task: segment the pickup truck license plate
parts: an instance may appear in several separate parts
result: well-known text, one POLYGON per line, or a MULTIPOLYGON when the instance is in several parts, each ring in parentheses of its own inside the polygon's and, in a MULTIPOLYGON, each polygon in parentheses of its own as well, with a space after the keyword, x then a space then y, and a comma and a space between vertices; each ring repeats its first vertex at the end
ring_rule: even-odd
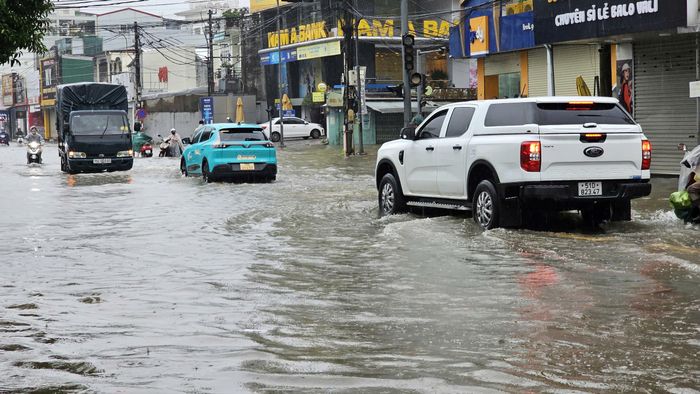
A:
POLYGON ((250 171, 255 170, 255 164, 253 163, 241 163, 240 166, 240 170, 243 171, 250 171))
POLYGON ((578 196, 602 196, 602 182, 578 182, 578 196))
POLYGON ((110 164, 111 162, 111 158, 102 158, 100 159, 93 159, 93 163, 96 164, 110 164))

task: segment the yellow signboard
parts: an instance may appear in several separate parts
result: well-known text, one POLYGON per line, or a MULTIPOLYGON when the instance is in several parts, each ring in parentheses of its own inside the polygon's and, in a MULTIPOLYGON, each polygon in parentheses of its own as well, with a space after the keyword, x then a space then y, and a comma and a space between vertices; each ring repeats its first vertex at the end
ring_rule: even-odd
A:
MULTIPOLYGON (((277 6, 277 0, 250 0, 250 12, 253 13, 259 12, 267 9, 272 8, 277 6)), ((284 1, 280 1, 280 6, 288 4, 284 1)))
MULTIPOLYGON (((311 41, 333 36, 330 27, 324 21, 302 25, 279 31, 275 31, 267 33, 267 47, 272 48, 278 46, 278 40, 282 46, 297 43, 311 41)), ((365 37, 400 37, 400 22, 392 20, 375 20, 361 19, 358 23, 358 35, 365 37)), ((409 21, 409 32, 417 37, 434 38, 448 38, 450 29, 454 25, 446 20, 426 20, 417 21, 409 21)), ((342 21, 338 21, 337 32, 342 32, 342 21)))
POLYGON ((312 95, 312 101, 315 103, 320 103, 325 102, 325 94, 322 92, 313 92, 312 95))
POLYGON ((475 32, 475 38, 470 44, 470 53, 472 56, 485 55, 489 53, 489 36, 488 34, 489 16, 481 16, 479 17, 471 18, 469 22, 470 28, 470 32, 475 32))
POLYGON ((341 53, 340 41, 333 41, 325 43, 315 44, 297 48, 297 60, 305 60, 309 59, 325 57, 330 56, 340 55, 341 53))

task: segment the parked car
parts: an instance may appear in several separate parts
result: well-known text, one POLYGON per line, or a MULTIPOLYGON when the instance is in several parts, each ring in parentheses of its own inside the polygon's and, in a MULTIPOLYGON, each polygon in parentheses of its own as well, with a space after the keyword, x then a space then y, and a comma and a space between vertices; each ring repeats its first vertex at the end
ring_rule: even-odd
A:
MULTIPOLYGON (((310 138, 317 139, 326 134, 322 125, 315 123, 311 123, 302 119, 294 117, 283 117, 284 129, 284 136, 285 138, 301 137, 305 139, 310 138)), ((259 125, 266 133, 273 142, 279 142, 281 138, 280 129, 280 118, 272 118, 272 130, 268 130, 270 126, 270 122, 264 123, 259 125)))
POLYGON ((455 209, 471 210, 475 221, 485 229, 501 226, 519 226, 533 216, 546 211, 580 210, 585 220, 595 225, 608 220, 631 220, 631 199, 649 195, 651 191, 650 177, 651 145, 644 135, 641 128, 620 105, 616 99, 597 97, 545 97, 539 98, 474 101, 446 105, 436 110, 416 128, 406 128, 401 131, 401 139, 386 143, 379 149, 375 172, 380 211, 383 216, 402 211, 409 205, 455 209))
POLYGON ((182 141, 187 144, 182 156, 180 165, 182 173, 186 176, 193 175, 201 175, 205 182, 209 182, 226 178, 245 178, 272 181, 276 179, 277 169, 276 151, 274 145, 268 140, 260 127, 253 124, 232 124, 226 123, 200 126, 195 132, 192 138, 186 138, 182 141))

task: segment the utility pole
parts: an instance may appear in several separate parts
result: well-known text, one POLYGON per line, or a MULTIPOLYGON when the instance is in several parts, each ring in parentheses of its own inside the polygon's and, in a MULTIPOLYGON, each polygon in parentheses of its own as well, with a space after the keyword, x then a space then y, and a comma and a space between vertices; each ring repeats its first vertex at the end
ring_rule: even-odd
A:
MULTIPOLYGON (((409 71, 404 66, 403 75, 404 110, 404 128, 409 125, 411 118, 411 92, 409 71)), ((401 0, 401 33, 402 37, 409 33, 408 16, 408 0, 401 0)), ((406 64, 406 55, 405 44, 402 50, 403 63, 406 64)))
MULTIPOLYGON (((349 5, 348 0, 345 0, 344 5, 343 31, 344 35, 344 77, 345 83, 344 106, 345 155, 348 156, 353 153, 353 142, 352 131, 353 124, 350 120, 351 108, 351 97, 349 72, 352 68, 352 54, 351 50, 353 41, 353 32, 352 15, 349 10, 349 5)), ((356 75, 356 79, 359 79, 359 75, 356 75)))
MULTIPOLYGON (((422 114, 421 104, 423 89, 422 84, 417 87, 417 114, 420 118, 422 114)), ((422 75, 422 69, 421 64, 422 66, 421 55, 423 54, 421 50, 417 48, 416 53, 416 72, 422 75)))
POLYGON ((213 93, 214 89, 214 67, 213 60, 214 62, 213 53, 213 26, 212 17, 213 11, 209 8, 208 15, 208 51, 209 55, 208 68, 208 96, 211 97, 213 93))
POLYGON ((134 47, 135 55, 134 59, 135 75, 134 82, 135 80, 135 96, 133 108, 132 120, 132 124, 135 123, 135 119, 136 115, 137 107, 141 107, 140 106, 142 91, 141 59, 141 54, 140 39, 138 23, 134 20, 134 47))
MULTIPOLYGON (((277 39, 278 43, 278 80, 279 102, 279 113, 280 135, 280 146, 284 148, 285 147, 284 138, 284 126, 283 117, 284 113, 283 106, 282 66, 281 37, 281 21, 280 4, 279 0, 277 0, 277 29, 278 35, 277 39)), ((272 130, 269 131, 272 133, 272 130)))
MULTIPOLYGON (((363 82, 361 78, 359 56, 359 23, 360 19, 358 16, 355 25, 355 54, 356 76, 356 85, 357 93, 358 111, 357 116, 359 121, 358 125, 359 139, 359 154, 364 156, 363 135, 363 105, 362 84, 363 82)), ((354 9, 358 11, 358 0, 354 0, 354 9)))

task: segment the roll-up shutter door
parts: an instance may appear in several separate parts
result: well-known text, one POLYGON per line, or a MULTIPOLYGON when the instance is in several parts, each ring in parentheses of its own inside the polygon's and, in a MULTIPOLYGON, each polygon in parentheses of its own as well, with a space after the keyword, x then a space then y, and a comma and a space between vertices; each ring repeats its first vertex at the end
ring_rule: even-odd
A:
POLYGON ((696 99, 689 98, 689 82, 695 81, 695 37, 674 36, 667 39, 658 39, 652 42, 634 43, 634 113, 636 121, 640 123, 647 137, 651 140, 653 149, 652 174, 678 174, 682 154, 677 149, 678 143, 686 143, 690 148, 697 144, 696 115, 696 99))
POLYGON ((547 95, 547 73, 546 50, 542 48, 528 50, 528 97, 539 97, 547 95))
POLYGON ((599 75, 599 54, 597 45, 584 45, 562 45, 553 47, 554 59, 555 87, 555 93, 559 96, 578 96, 576 81, 578 76, 582 75, 592 95, 594 92, 594 78, 599 75))
POLYGON ((517 51, 512 53, 498 54, 487 57, 485 61, 485 75, 495 75, 513 73, 520 73, 519 54, 517 51))

